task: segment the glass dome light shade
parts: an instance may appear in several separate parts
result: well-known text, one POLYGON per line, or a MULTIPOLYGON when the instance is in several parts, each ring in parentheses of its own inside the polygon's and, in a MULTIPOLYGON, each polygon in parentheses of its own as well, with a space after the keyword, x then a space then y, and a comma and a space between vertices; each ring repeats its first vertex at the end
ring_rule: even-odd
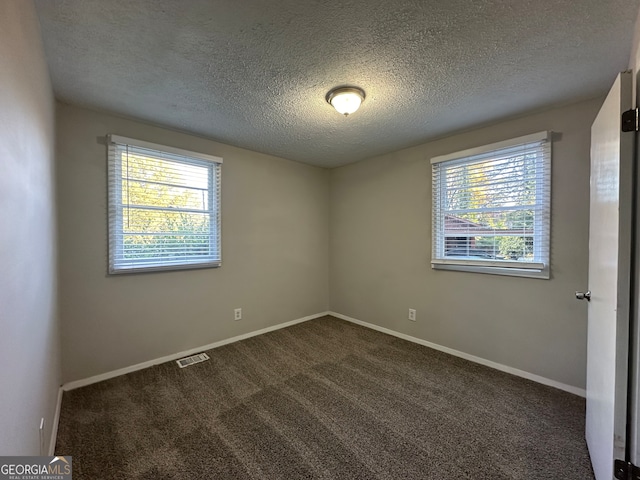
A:
POLYGON ((341 114, 346 116, 357 111, 364 99, 364 93, 361 89, 354 87, 342 87, 330 91, 327 96, 327 101, 341 114))

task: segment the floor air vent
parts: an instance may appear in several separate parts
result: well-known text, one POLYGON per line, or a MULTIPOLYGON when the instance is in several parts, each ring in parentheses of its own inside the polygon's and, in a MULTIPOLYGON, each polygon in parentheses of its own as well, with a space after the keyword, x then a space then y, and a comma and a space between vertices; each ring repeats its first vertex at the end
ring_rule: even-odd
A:
POLYGON ((179 367, 182 368, 195 364, 203 362, 210 359, 206 353, 202 353, 180 359, 176 361, 179 367))

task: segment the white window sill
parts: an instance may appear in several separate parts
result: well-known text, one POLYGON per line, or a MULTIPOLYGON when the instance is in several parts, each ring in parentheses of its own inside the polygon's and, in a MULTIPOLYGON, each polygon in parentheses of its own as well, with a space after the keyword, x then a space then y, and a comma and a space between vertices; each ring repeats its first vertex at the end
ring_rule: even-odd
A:
POLYGON ((217 268, 221 266, 221 262, 217 261, 215 262, 208 262, 176 264, 153 264, 141 266, 140 265, 131 267, 124 267, 116 269, 110 268, 108 272, 109 275, 118 275, 131 274, 155 272, 168 271, 187 270, 213 268, 217 268))
POLYGON ((550 277, 549 269, 545 268, 540 270, 530 269, 510 268, 490 266, 470 265, 432 263, 432 269, 437 270, 462 271, 463 272, 477 273, 497 275, 544 279, 549 279, 550 277))

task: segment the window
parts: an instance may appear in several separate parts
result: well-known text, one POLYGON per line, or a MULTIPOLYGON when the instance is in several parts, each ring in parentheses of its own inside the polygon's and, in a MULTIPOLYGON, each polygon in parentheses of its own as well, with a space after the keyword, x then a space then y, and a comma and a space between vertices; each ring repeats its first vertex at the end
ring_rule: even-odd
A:
POLYGON ((549 278, 549 245, 551 142, 547 131, 503 142, 433 158, 432 163, 433 200, 432 205, 432 268, 458 270, 500 274, 549 278))
POLYGON ((193 268, 217 267, 221 265, 220 230, 220 183, 222 159, 201 154, 112 135, 108 137, 109 274, 193 268))

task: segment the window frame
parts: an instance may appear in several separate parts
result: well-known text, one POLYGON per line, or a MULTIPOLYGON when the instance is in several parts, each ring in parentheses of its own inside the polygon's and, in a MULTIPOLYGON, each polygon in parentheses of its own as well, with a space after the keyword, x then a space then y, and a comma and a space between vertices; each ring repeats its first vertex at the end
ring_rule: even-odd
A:
MULTIPOLYGON (((220 267, 222 263, 221 228, 221 180, 223 158, 117 135, 107 134, 107 202, 108 260, 107 271, 109 275, 117 275, 220 267), (141 259, 124 266, 118 264, 117 259, 121 258, 123 250, 124 210, 128 205, 122 200, 122 165, 117 157, 119 149, 129 147, 147 150, 152 158, 154 152, 158 154, 156 158, 169 162, 208 168, 207 211, 209 218, 209 253, 200 257, 195 261, 187 261, 171 263, 148 259, 141 259)), ((190 208, 178 209, 170 209, 179 212, 186 211, 190 208)))
POLYGON ((543 131, 528 135, 431 158, 432 172, 432 227, 431 268, 437 270, 449 270, 478 273, 546 279, 550 278, 551 179, 552 171, 552 131, 543 131), (438 173, 439 185, 436 176, 436 168, 443 169, 447 164, 451 166, 477 163, 482 160, 473 159, 480 155, 490 155, 507 149, 537 143, 546 145, 542 149, 546 151, 541 161, 543 172, 536 182, 535 210, 544 213, 538 233, 534 230, 534 246, 536 262, 524 262, 489 259, 458 259, 446 258, 442 250, 445 246, 444 224, 446 213, 443 196, 446 192, 442 185, 446 180, 446 174, 438 173))

